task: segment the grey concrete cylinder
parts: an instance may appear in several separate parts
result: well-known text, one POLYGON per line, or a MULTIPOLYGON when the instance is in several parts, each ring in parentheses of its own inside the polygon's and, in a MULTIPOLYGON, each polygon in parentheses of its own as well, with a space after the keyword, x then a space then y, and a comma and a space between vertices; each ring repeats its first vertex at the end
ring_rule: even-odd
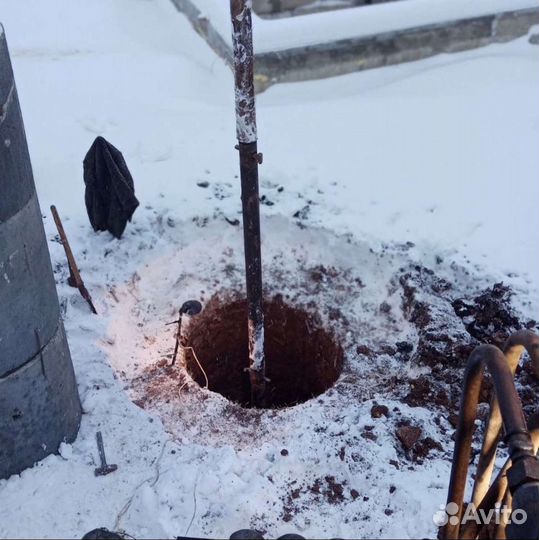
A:
POLYGON ((6 478, 23 470, 51 453, 56 452, 61 442, 72 442, 76 436, 80 423, 81 409, 73 367, 60 313, 58 299, 39 205, 36 193, 20 107, 3 27, 0 24, 0 478, 6 478))

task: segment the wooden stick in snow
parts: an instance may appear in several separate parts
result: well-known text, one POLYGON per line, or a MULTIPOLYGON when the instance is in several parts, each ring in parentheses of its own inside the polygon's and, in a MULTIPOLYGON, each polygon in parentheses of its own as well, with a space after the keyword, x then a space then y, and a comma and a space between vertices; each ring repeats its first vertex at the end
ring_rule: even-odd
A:
POLYGON ((67 257, 70 274, 69 284, 77 288, 82 296, 86 301, 94 314, 97 314, 97 312, 89 292, 86 288, 82 279, 66 235, 59 215, 55 206, 51 205, 51 210, 59 235, 67 257))

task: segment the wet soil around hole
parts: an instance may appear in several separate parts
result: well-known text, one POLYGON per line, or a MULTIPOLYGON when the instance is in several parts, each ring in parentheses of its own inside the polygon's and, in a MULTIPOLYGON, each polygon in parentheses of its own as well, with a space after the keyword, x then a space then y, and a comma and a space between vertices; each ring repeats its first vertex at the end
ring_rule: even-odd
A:
MULTIPOLYGON (((341 346, 331 332, 323 329, 317 316, 284 303, 280 297, 265 302, 265 347, 267 386, 264 408, 276 408, 290 406, 306 401, 324 392, 333 385, 341 373, 344 354, 341 346)), ((217 296, 210 300, 201 314, 193 318, 184 336, 185 345, 193 348, 208 377, 209 389, 245 407, 250 407, 250 390, 248 373, 244 370, 248 365, 247 306, 244 300, 221 301, 217 296)), ((196 382, 203 386, 205 379, 192 353, 188 349, 185 354, 186 369, 196 382)))

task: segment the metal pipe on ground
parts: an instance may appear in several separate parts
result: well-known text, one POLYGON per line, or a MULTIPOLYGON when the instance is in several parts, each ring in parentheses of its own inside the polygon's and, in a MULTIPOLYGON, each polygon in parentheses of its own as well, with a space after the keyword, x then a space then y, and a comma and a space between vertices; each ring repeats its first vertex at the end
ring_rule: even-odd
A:
POLYGON ((60 313, 59 305, 41 214, 34 183, 21 112, 4 30, 0 24, 0 478, 5 478, 18 473, 57 450, 62 441, 72 442, 78 431, 81 415, 81 409, 73 367, 60 313))

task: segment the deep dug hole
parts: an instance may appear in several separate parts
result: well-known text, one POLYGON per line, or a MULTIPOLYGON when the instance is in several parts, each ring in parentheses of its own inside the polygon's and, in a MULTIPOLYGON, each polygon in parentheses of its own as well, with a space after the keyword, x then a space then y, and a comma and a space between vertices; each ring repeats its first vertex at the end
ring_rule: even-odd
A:
MULTIPOLYGON (((342 347, 332 333, 322 328, 318 315, 285 304, 279 296, 264 303, 265 325, 265 347, 267 386, 265 408, 276 408, 296 405, 323 393, 333 385, 341 373, 344 355, 342 347)), ((200 314, 192 319, 184 335, 184 342, 187 347, 192 347, 207 376, 210 390, 217 392, 232 401, 250 407, 250 393, 249 378, 246 369, 248 365, 247 305, 245 300, 222 300, 218 297, 213 297, 200 314)), ((188 372, 199 385, 205 385, 205 378, 192 352, 187 348, 185 355, 185 365, 188 372)))

